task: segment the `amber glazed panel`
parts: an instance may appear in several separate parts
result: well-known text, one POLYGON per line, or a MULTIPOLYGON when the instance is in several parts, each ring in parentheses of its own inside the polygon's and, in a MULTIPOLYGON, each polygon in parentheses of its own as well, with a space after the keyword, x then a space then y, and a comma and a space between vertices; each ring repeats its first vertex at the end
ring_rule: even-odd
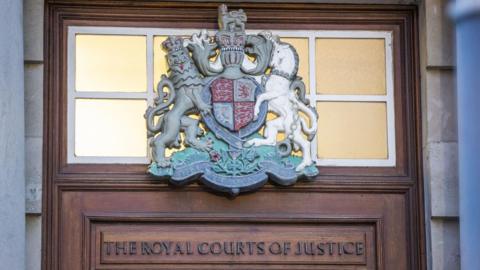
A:
POLYGON ((75 82, 77 91, 138 92, 145 92, 147 83, 146 80, 146 68, 147 64, 146 53, 146 38, 142 36, 86 35, 76 35, 76 53, 75 82))

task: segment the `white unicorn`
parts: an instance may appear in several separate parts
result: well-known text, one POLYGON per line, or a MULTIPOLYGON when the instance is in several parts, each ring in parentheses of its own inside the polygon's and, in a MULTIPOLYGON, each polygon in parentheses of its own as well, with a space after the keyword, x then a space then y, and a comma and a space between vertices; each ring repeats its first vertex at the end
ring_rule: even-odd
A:
POLYGON ((271 69, 270 75, 266 78, 265 87, 265 93, 258 96, 255 106, 254 113, 255 120, 259 113, 260 107, 263 101, 268 101, 268 111, 272 112, 278 117, 272 120, 267 121, 263 139, 259 138, 252 139, 246 142, 245 146, 277 145, 277 133, 284 132, 287 139, 288 147, 291 151, 291 145, 296 150, 300 149, 303 154, 303 161, 296 167, 296 171, 300 172, 306 167, 312 165, 313 161, 311 155, 311 146, 310 142, 314 137, 317 130, 317 115, 313 108, 308 106, 309 102, 305 98, 305 85, 297 75, 299 61, 298 55, 294 47, 289 44, 281 42, 277 36, 272 36, 271 32, 264 32, 260 34, 274 43, 271 61, 269 65, 271 69), (311 128, 307 123, 298 113, 303 112, 308 116, 311 128), (303 132, 307 135, 308 140, 303 136, 303 132))

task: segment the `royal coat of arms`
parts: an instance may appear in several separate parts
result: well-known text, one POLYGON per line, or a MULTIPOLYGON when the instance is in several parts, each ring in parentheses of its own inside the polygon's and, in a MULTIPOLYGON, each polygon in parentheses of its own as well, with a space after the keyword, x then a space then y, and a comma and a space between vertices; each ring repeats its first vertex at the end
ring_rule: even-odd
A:
POLYGON ((245 31, 246 15, 243 10, 230 11, 223 4, 219 8, 219 31, 212 37, 204 30, 188 39, 171 35, 162 45, 166 51, 169 68, 168 75, 163 75, 157 87, 157 95, 154 106, 150 106, 145 114, 153 161, 147 172, 161 179, 168 179, 172 184, 183 185, 197 180, 214 190, 234 195, 259 188, 269 180, 279 185, 291 185, 300 179, 309 179, 317 175, 318 171, 311 157, 311 141, 315 135, 317 127, 317 115, 305 97, 305 86, 301 78, 297 76, 299 59, 295 48, 267 31, 248 36, 245 31), (180 149, 167 157, 167 149, 180 149), (270 120, 266 120, 269 113, 274 117, 270 120), (285 137, 278 141, 279 133, 285 137))

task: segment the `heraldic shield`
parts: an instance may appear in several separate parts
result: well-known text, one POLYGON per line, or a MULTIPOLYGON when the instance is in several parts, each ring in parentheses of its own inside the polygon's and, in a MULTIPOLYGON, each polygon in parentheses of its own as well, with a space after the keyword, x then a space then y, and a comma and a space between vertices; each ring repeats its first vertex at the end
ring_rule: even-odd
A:
POLYGON ((204 114, 203 118, 208 127, 219 137, 237 149, 242 149, 244 142, 244 138, 259 130, 263 126, 267 113, 267 104, 263 103, 258 117, 254 121, 254 110, 257 97, 264 92, 262 87, 251 77, 245 77, 237 79, 230 79, 222 77, 218 77, 208 82, 202 93, 202 97, 206 103, 212 104, 212 113, 204 114))
POLYGON ((157 95, 154 106, 150 106, 145 113, 152 159, 148 172, 159 179, 167 180, 173 184, 182 185, 197 181, 215 190, 235 196, 241 193, 260 188, 269 180, 279 185, 291 185, 300 179, 310 179, 319 173, 310 154, 310 142, 316 134, 317 115, 305 97, 305 86, 301 78, 297 76, 299 62, 295 48, 267 31, 254 35, 247 35, 245 31, 246 15, 242 10, 230 11, 222 4, 219 8, 219 31, 210 37, 205 29, 187 39, 178 36, 170 36, 161 45, 167 53, 168 74, 163 75, 157 87, 157 95), (267 121, 269 111, 275 117, 267 121), (299 114, 307 115, 307 121, 299 114))
POLYGON ((223 78, 218 78, 213 81, 210 86, 210 89, 212 96, 213 109, 215 118, 218 122, 232 131, 238 131, 250 123, 253 119, 253 114, 254 110, 257 85, 254 82, 247 79, 240 79, 234 80, 223 78))

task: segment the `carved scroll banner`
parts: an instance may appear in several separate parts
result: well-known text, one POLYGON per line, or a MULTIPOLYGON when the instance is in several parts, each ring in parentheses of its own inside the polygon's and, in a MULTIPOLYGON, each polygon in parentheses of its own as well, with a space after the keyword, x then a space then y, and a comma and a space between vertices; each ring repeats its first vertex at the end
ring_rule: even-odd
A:
POLYGON ((216 224, 174 224, 168 223, 159 225, 97 225, 94 230, 95 240, 91 249, 92 257, 97 258, 96 268, 110 268, 109 266, 139 265, 164 266, 181 264, 188 265, 216 264, 221 265, 246 265, 259 264, 280 265, 318 265, 357 266, 361 269, 371 269, 375 262, 375 227, 370 225, 310 225, 286 224, 278 225, 264 224, 260 225, 216 224))

